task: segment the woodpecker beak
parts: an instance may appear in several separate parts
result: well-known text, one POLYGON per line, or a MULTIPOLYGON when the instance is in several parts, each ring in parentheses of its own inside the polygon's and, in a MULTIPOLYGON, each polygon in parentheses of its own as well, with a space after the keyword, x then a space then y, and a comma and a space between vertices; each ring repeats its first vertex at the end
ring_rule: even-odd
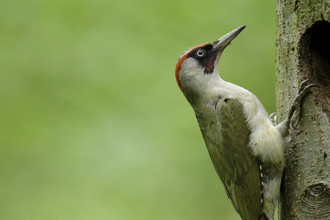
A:
POLYGON ((247 26, 245 25, 242 26, 237 28, 228 33, 212 43, 213 47, 212 52, 219 50, 223 51, 238 34, 247 26))

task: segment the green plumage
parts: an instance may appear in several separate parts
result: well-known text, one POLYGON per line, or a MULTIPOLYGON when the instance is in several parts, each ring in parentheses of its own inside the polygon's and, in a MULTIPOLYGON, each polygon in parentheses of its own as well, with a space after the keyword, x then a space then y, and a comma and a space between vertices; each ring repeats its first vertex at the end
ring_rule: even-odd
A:
POLYGON ((209 108, 208 114, 199 114, 195 112, 207 147, 213 164, 218 175, 223 183, 228 196, 231 200, 236 210, 243 220, 257 220, 261 218, 260 213, 262 210, 262 204, 261 183, 258 159, 252 156, 252 152, 249 146, 249 142, 250 130, 247 125, 246 119, 243 113, 243 107, 241 103, 236 100, 221 98, 215 108, 209 108))

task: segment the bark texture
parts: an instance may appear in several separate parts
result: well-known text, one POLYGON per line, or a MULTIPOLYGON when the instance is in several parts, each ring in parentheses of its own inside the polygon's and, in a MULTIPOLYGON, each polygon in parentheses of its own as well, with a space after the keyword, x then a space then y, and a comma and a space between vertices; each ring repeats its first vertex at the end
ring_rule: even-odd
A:
POLYGON ((330 219, 330 119, 330 21, 330 0, 276 0, 277 31, 276 71, 277 121, 284 120, 292 102, 298 92, 299 87, 302 81, 307 79, 319 86, 313 88, 303 101, 300 118, 290 130, 289 142, 285 149, 286 157, 286 165, 281 190, 281 201, 279 207, 279 219, 285 220, 298 219, 330 219))

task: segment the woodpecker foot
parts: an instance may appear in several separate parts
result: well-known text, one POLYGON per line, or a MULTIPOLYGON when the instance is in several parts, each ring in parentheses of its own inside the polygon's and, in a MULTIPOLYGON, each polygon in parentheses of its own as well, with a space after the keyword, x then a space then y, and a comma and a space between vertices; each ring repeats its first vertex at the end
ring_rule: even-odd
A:
POLYGON ((272 121, 275 126, 277 125, 276 120, 276 112, 274 112, 270 114, 269 117, 270 117, 272 121))
POLYGON ((300 87, 299 90, 298 94, 294 100, 289 111, 288 119, 290 122, 292 127, 295 128, 297 127, 299 120, 299 119, 301 112, 301 107, 303 98, 305 97, 308 92, 310 92, 311 88, 319 85, 313 84, 308 84, 309 80, 306 80, 302 82, 300 87), (294 113, 295 111, 295 115, 294 113))

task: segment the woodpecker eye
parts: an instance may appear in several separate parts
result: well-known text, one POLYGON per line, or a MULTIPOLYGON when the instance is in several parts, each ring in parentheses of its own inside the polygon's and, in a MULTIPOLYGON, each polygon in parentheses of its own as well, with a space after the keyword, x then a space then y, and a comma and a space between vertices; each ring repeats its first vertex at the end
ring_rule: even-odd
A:
POLYGON ((196 53, 197 56, 200 57, 204 57, 206 53, 205 50, 201 49, 199 49, 196 53))

